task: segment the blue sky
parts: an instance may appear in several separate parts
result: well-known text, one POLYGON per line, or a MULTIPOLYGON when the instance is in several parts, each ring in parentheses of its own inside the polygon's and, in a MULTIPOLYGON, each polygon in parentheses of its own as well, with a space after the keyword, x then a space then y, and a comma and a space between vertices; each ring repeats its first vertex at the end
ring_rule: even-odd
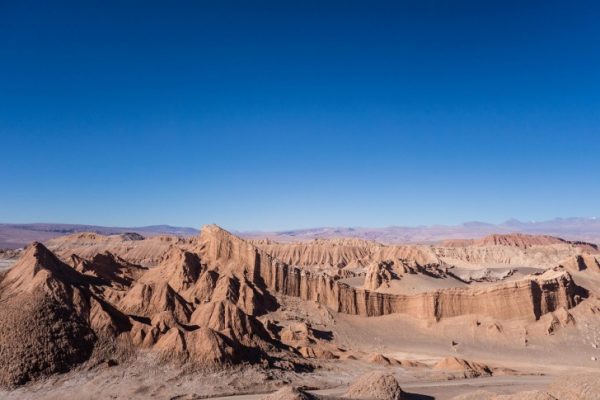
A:
POLYGON ((280 229, 319 226, 366 226, 452 224, 472 220, 499 222, 513 217, 525 220, 598 215, 600 192, 600 3, 592 1, 351 1, 160 2, 146 1, 0 2, 0 222, 64 222, 127 226, 163 223, 192 226, 215 222, 231 229, 280 229))

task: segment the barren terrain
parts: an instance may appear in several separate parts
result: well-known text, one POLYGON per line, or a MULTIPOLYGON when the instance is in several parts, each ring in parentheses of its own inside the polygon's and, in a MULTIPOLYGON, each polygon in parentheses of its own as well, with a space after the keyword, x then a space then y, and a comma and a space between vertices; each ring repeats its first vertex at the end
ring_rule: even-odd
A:
POLYGON ((212 224, 193 237, 157 235, 76 233, 30 244, 23 250, 0 253, 0 381, 2 398, 207 398, 258 399, 282 389, 268 398, 459 399, 598 399, 600 328, 600 260, 597 245, 580 241, 520 234, 494 235, 475 240, 452 240, 433 245, 388 245, 361 239, 323 239, 284 243, 264 239, 244 240, 212 224))

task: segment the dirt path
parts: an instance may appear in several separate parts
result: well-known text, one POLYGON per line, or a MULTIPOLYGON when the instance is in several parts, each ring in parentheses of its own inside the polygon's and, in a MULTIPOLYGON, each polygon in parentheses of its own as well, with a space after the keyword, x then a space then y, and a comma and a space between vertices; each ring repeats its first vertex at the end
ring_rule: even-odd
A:
MULTIPOLYGON (((507 394, 521 391, 538 389, 543 387, 552 381, 553 377, 547 376, 501 376, 497 377, 491 377, 471 379, 465 379, 446 381, 422 382, 417 382, 401 384, 404 391, 420 396, 414 396, 415 400, 448 400, 457 395, 483 389, 502 394, 507 394)), ((257 394, 253 395, 243 395, 211 398, 213 400, 258 400, 265 394, 257 394)), ((331 389, 314 391, 313 393, 323 395, 340 396, 347 390, 346 386, 331 389)))

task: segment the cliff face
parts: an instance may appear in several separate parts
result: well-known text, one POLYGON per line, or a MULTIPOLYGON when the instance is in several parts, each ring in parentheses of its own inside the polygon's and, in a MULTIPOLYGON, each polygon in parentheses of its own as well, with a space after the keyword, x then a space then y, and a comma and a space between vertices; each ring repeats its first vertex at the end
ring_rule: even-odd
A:
POLYGON ((589 254, 585 254, 581 255, 577 255, 564 260, 559 264, 563 267, 569 271, 578 272, 584 271, 588 271, 596 274, 600 272, 600 258, 596 256, 589 254))
POLYGON ((478 239, 464 239, 446 240, 441 243, 441 247, 488 246, 500 246, 517 247, 525 249, 535 246, 544 246, 561 244, 574 246, 580 248, 585 251, 592 252, 598 252, 598 246, 594 244, 580 241, 568 241, 558 237, 543 235, 533 235, 514 233, 512 234, 494 234, 478 239))
POLYGON ((257 241, 256 247, 287 264, 292 266, 329 268, 364 267, 383 261, 398 259, 410 259, 422 264, 434 263, 440 261, 430 246, 407 245, 387 246, 375 242, 355 239, 343 240, 338 239, 324 240, 320 239, 306 242, 280 244, 280 243, 257 241))
POLYGON ((400 260, 412 260, 422 265, 446 263, 453 265, 496 265, 500 264, 549 268, 557 265, 561 261, 568 257, 580 254, 598 254, 597 246, 580 242, 570 242, 556 237, 524 235, 493 235, 477 240, 459 240, 447 241, 438 246, 416 245, 383 245, 376 242, 359 240, 315 240, 306 242, 286 243, 278 243, 267 241, 256 241, 256 246, 267 253, 289 265, 314 269, 368 267, 381 262, 400 260))
POLYGON ((573 281, 568 272, 551 270, 541 275, 527 277, 521 280, 490 285, 483 288, 462 288, 444 289, 413 295, 386 294, 352 287, 324 274, 315 273, 283 263, 265 252, 217 227, 210 227, 203 231, 200 242, 203 246, 204 259, 208 258, 223 265, 237 265, 271 290, 282 294, 320 303, 337 312, 363 316, 378 316, 397 313, 423 319, 439 319, 471 314, 478 314, 500 319, 524 319, 535 320, 545 313, 553 311, 561 307, 570 308, 576 305, 583 292, 573 281))
MULTIPOLYGON (((466 315, 481 315, 501 320, 518 319, 533 321, 550 312, 575 306, 586 294, 563 268, 558 268, 517 280, 447 289, 436 289, 414 294, 394 294, 353 287, 330 275, 283 262, 262 249, 216 226, 207 226, 197 239, 183 241, 159 239, 161 259, 155 268, 146 268, 105 250, 107 241, 124 257, 152 259, 159 254, 155 249, 147 253, 153 241, 144 244, 142 239, 103 237, 84 235, 62 239, 61 259, 40 243, 31 244, 12 269, 0 275, 0 376, 0 386, 18 385, 39 377, 66 371, 85 361, 102 361, 115 354, 107 344, 126 347, 126 352, 139 348, 155 351, 167 359, 209 369, 242 362, 270 362, 269 350, 287 351, 276 330, 264 325, 260 317, 278 308, 276 293, 318 303, 336 312, 367 317, 398 314, 431 321, 466 315), (78 254, 84 251, 90 255, 87 259, 78 254), (73 248, 66 244, 72 240, 77 244, 73 248)), ((427 262, 438 260, 420 247, 410 246, 398 247, 374 245, 369 251, 368 260, 391 259, 399 262, 380 265, 384 270, 374 271, 371 288, 400 274, 428 275, 428 279, 442 278, 448 272, 445 265, 427 262)), ((595 271, 599 268, 596 258, 586 257, 564 264, 577 274, 585 268, 595 271)), ((346 247, 365 245, 357 242, 340 242, 339 258, 363 257, 346 247)), ((302 262, 319 259, 329 251, 326 244, 317 249, 302 262)), ((297 350, 305 357, 315 350, 297 350)), ((334 259, 325 257, 327 264, 334 259)))
POLYGON ((535 245, 525 248, 513 246, 498 245, 482 246, 477 245, 462 247, 436 247, 432 249, 440 259, 449 264, 458 266, 462 265, 466 266, 473 265, 498 265, 517 266, 521 267, 526 266, 540 268, 550 268, 556 266, 561 261, 568 257, 581 253, 581 248, 568 244, 554 244, 550 245, 535 245))
POLYGON ((182 238, 163 236, 145 238, 128 235, 105 236, 93 233, 80 233, 53 239, 46 243, 47 247, 64 261, 69 262, 72 253, 87 259, 106 251, 131 263, 150 267, 157 266, 172 246, 202 254, 210 247, 214 253, 209 256, 221 264, 231 256, 245 248, 252 252, 257 248, 289 265, 321 270, 340 275, 361 273, 363 269, 380 262, 403 260, 411 260, 423 265, 444 262, 453 265, 496 265, 500 264, 551 268, 566 258, 581 254, 599 254, 596 245, 579 242, 571 242, 558 238, 543 236, 517 235, 493 235, 482 239, 445 241, 440 246, 417 245, 385 245, 372 241, 353 239, 318 239, 304 242, 280 243, 269 241, 246 241, 239 239, 238 248, 224 246, 234 246, 229 239, 223 241, 224 245, 218 244, 230 234, 215 226, 204 228, 199 238, 182 238))
POLYGON ((369 260, 372 253, 377 251, 383 246, 375 242, 371 242, 363 240, 354 239, 322 240, 316 239, 311 241, 305 242, 282 244, 270 242, 257 242, 257 247, 287 264, 296 266, 319 267, 328 267, 343 268, 349 266, 364 266, 369 260))
MULTIPOLYGON (((418 294, 392 294, 356 288, 340 282, 329 275, 294 266, 273 256, 270 250, 296 265, 307 266, 316 263, 341 266, 353 263, 366 265, 377 260, 412 260, 423 263, 436 262, 451 255, 458 258, 472 261, 480 259, 509 262, 514 261, 515 252, 532 251, 531 246, 524 250, 518 246, 494 246, 495 250, 482 246, 450 248, 431 248, 427 246, 385 246, 372 242, 351 240, 345 241, 314 240, 312 249, 308 243, 287 244, 261 243, 260 248, 214 225, 205 227, 197 240, 187 242, 182 246, 190 253, 181 253, 189 257, 197 257, 213 271, 211 276, 231 276, 241 287, 242 308, 250 314, 259 306, 253 299, 263 296, 259 292, 266 290, 320 303, 337 312, 363 316, 378 316, 395 313, 404 314, 423 319, 439 319, 471 314, 478 314, 500 319, 537 319, 542 315, 562 307, 570 308, 577 304, 579 298, 584 294, 581 288, 577 287, 568 272, 548 271, 542 275, 526 277, 520 280, 493 284, 479 287, 440 289, 418 294)), ((187 299, 191 299, 188 291, 198 294, 197 284, 190 288, 188 284, 180 287, 167 277, 162 277, 160 281, 165 280, 187 299)), ((192 280, 196 281, 198 272, 206 267, 199 266, 200 260, 193 259, 196 272, 192 280)), ((560 250, 548 250, 553 257, 564 252, 560 250)), ((179 259, 181 250, 174 251, 173 259, 179 259)), ((148 273, 148 277, 158 273, 158 269, 148 273)), ((216 282, 209 285, 212 291, 216 282)))
POLYGON ((266 262, 261 264, 261 275, 270 289, 287 295, 318 302, 338 312, 354 315, 367 316, 378 316, 396 313, 403 314, 422 319, 439 319, 471 314, 478 314, 500 319, 524 319, 535 320, 545 313, 553 311, 561 307, 570 308, 576 305, 583 293, 575 284, 568 273, 551 271, 540 276, 528 278, 522 280, 492 285, 485 288, 465 288, 446 289, 414 295, 403 295, 387 294, 351 287, 324 275, 316 275, 293 267, 266 262))

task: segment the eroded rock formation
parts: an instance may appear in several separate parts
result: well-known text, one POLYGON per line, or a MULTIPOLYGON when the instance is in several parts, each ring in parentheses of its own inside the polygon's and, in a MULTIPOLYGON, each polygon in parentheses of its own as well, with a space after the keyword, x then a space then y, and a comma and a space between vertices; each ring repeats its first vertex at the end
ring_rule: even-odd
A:
MULTIPOLYGON (((448 278, 449 267, 432 248, 425 246, 386 246, 360 241, 340 241, 332 253, 329 242, 315 241, 313 250, 304 243, 284 250, 266 242, 257 246, 215 226, 206 226, 195 239, 120 237, 104 237, 94 234, 80 234, 54 239, 51 244, 59 257, 39 242, 29 245, 13 268, 0 275, 0 386, 17 385, 42 376, 65 371, 92 358, 113 357, 97 349, 146 349, 163 361, 193 364, 196 368, 213 369, 244 362, 271 363, 270 352, 277 351, 283 357, 338 358, 337 349, 326 345, 309 323, 299 323, 282 328, 281 332, 266 329, 261 320, 263 315, 278 309, 278 299, 286 296, 317 303, 324 310, 366 317, 400 314, 431 321, 474 314, 494 319, 519 319, 534 321, 546 315, 552 325, 555 318, 562 324, 569 324, 568 311, 586 296, 585 290, 576 285, 569 272, 562 268, 550 269, 543 273, 484 285, 436 289, 414 294, 382 293, 377 289, 393 280, 413 276, 441 279, 448 278), (365 287, 355 287, 343 282, 339 273, 330 274, 318 265, 334 266, 337 270, 353 265, 357 268, 369 267, 365 287), (281 255, 287 262, 272 255, 269 250, 281 255), (318 268, 309 268, 314 261, 318 268)), ((594 269, 596 260, 587 256, 564 264, 569 270, 594 269)))
POLYGON ((546 313, 561 307, 572 308, 586 292, 574 283, 569 273, 562 271, 550 271, 538 276, 531 276, 521 280, 496 284, 483 288, 459 288, 445 289, 414 295, 403 295, 389 294, 351 287, 322 274, 315 274, 268 259, 259 263, 260 275, 269 288, 283 294, 321 303, 338 312, 355 315, 368 316, 378 316, 396 313, 406 314, 416 318, 438 319, 470 314, 479 314, 501 319, 521 318, 534 320, 546 313))
POLYGON ((348 390, 345 394, 343 398, 352 399, 377 400, 399 400, 408 399, 408 397, 402 390, 398 382, 393 374, 377 372, 373 372, 364 375, 357 380, 348 390))

